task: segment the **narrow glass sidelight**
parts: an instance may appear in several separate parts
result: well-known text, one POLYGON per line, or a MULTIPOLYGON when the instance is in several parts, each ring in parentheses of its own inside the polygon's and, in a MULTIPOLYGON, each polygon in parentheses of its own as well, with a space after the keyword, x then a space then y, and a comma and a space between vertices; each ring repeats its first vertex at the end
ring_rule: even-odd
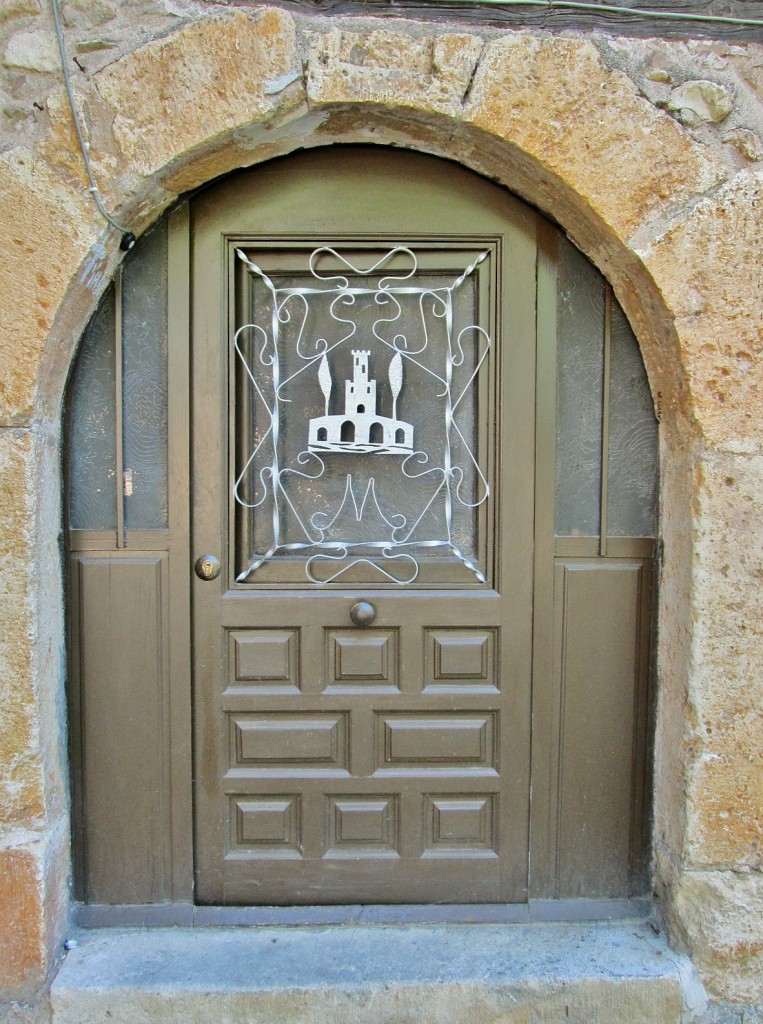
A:
POLYGON ((269 273, 240 248, 236 254, 249 273, 249 321, 237 328, 232 342, 244 388, 238 394, 249 411, 237 442, 237 475, 232 488, 236 506, 249 517, 243 536, 248 550, 239 552, 237 582, 253 582, 260 566, 285 558, 304 557, 304 578, 314 585, 361 577, 379 583, 406 585, 417 580, 422 562, 437 556, 468 570, 471 580, 486 581, 477 558, 477 511, 488 499, 491 489, 479 450, 477 396, 492 344, 490 334, 478 321, 476 277, 489 252, 461 253, 457 274, 419 269, 419 259, 411 248, 401 246, 359 254, 322 246, 304 254, 303 271, 289 275, 269 273))
POLYGON ((69 402, 70 434, 68 474, 69 527, 74 530, 115 532, 118 547, 125 547, 127 532, 167 529, 168 516, 167 331, 167 223, 164 219, 145 236, 125 260, 85 332, 73 376, 69 402))

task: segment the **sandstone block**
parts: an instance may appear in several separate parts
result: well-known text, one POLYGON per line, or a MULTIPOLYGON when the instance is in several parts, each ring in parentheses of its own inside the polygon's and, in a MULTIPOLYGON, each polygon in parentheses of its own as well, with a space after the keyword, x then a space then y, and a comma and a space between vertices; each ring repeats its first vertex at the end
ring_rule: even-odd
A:
POLYGON ((361 33, 335 29, 325 33, 316 33, 311 37, 308 55, 308 97, 312 104, 371 103, 390 107, 429 110, 455 117, 460 117, 462 104, 484 42, 474 35, 451 33, 435 37, 382 29, 361 33))
POLYGON ((711 994, 737 1002, 757 1003, 763 1001, 763 876, 759 873, 744 875, 724 871, 685 872, 675 889, 673 914, 681 920, 680 930, 704 982, 711 994))
POLYGON ((31 981, 44 978, 46 967, 44 962, 46 945, 44 933, 45 917, 42 904, 44 893, 39 852, 32 843, 16 848, 0 849, 0 929, 5 939, 0 946, 0 988, 20 989, 31 981))
POLYGON ((738 863, 763 868, 763 675, 763 561, 763 456, 723 456, 705 458, 697 478, 692 609, 694 618, 694 672, 689 695, 696 710, 695 765, 687 792, 688 822, 687 860, 694 867, 738 863))
POLYGON ((4 937, 0 947, 0 989, 19 994, 33 992, 44 982, 50 965, 61 942, 66 920, 65 913, 69 864, 68 851, 68 831, 63 823, 59 823, 44 835, 21 831, 4 833, 0 838, 0 933, 4 937))
POLYGON ((628 238, 648 220, 718 181, 721 173, 673 119, 642 98, 624 73, 607 70, 591 41, 537 37, 516 34, 490 43, 479 64, 464 115, 465 120, 514 144, 558 177, 563 187, 578 195, 578 202, 587 203, 623 240, 628 238))
POLYGON ((38 737, 38 709, 35 690, 33 646, 35 606, 32 582, 41 568, 36 563, 33 539, 37 459, 36 444, 30 432, 0 431, 0 561, 4 568, 0 581, 0 620, 3 624, 0 640, 0 822, 7 824, 18 822, 28 824, 43 813, 43 788, 38 737))
POLYGON ((125 163, 116 169, 128 181, 142 175, 150 175, 179 158, 189 163, 192 154, 203 155, 203 147, 212 145, 244 125, 268 119, 302 98, 301 67, 293 21, 283 10, 261 9, 252 16, 239 12, 190 24, 167 37, 151 42, 94 75, 97 92, 113 109, 113 137, 125 163), (278 85, 291 75, 291 85, 282 88, 278 85))
POLYGON ((61 65, 60 56, 55 35, 51 32, 43 30, 31 30, 33 31, 18 32, 11 36, 4 51, 4 62, 8 67, 41 72, 53 72, 60 71, 61 65))
POLYGON ((758 272, 763 263, 763 234, 760 211, 763 206, 763 173, 742 172, 731 182, 681 216, 642 252, 643 260, 657 282, 668 309, 674 317, 691 393, 692 411, 710 444, 756 452, 763 444, 763 357, 763 276, 758 272))
POLYGON ((21 424, 29 422, 35 400, 41 353, 59 305, 78 267, 96 238, 96 217, 88 193, 77 193, 55 177, 44 164, 18 149, 0 157, 0 191, 3 196, 0 219, 3 244, 0 248, 0 404, 0 424, 21 424))

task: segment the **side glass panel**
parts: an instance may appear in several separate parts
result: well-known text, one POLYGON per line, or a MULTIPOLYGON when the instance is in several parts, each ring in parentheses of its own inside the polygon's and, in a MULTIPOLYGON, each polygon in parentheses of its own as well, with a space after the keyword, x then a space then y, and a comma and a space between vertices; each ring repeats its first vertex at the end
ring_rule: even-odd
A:
POLYGON ((115 530, 117 526, 117 445, 116 441, 115 290, 113 284, 106 293, 85 332, 70 387, 68 467, 69 479, 69 528, 77 530, 115 530))
POLYGON ((167 528, 167 222, 163 220, 137 243, 106 293, 84 335, 69 390, 69 459, 68 463, 69 529, 80 531, 112 531, 120 529, 120 519, 126 530, 161 530, 167 528))
POLYGON ((657 422, 638 344, 623 313, 601 275, 569 241, 560 238, 557 278, 557 427, 555 516, 557 537, 598 538, 602 534, 614 538, 651 538, 655 531, 657 488, 657 422), (602 487, 602 465, 606 474, 606 487, 602 487))
POLYGON ((239 582, 258 583, 280 579, 305 585, 366 580, 379 586, 432 582, 439 564, 442 580, 470 585, 485 582, 487 570, 484 519, 491 484, 483 438, 490 401, 488 379, 492 340, 480 289, 486 292, 489 250, 413 252, 407 248, 340 251, 322 247, 284 254, 240 250, 238 281, 245 298, 234 342, 236 399, 231 418, 236 420, 234 496, 237 522, 236 574, 239 582), (298 273, 283 272, 289 262, 300 268, 298 273))
POLYGON ((561 237, 559 246, 557 324, 557 412, 556 535, 561 536, 597 537, 600 529, 601 458, 603 369, 604 282, 596 268, 569 242, 561 237))
POLYGON ((657 427, 651 395, 637 341, 619 305, 612 302, 609 414, 607 533, 614 537, 654 537, 657 491, 657 427))
POLYGON ((127 529, 164 529, 167 525, 167 224, 163 222, 143 239, 139 258, 126 261, 123 273, 123 368, 125 523, 127 529))

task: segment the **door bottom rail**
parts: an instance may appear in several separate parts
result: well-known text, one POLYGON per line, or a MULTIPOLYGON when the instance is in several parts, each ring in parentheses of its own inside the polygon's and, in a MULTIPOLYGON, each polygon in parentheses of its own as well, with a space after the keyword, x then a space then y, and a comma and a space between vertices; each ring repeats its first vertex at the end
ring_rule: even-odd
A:
POLYGON ((277 906, 201 906, 183 902, 131 905, 75 904, 72 910, 72 922, 80 928, 131 927, 300 927, 337 925, 474 924, 510 924, 649 920, 653 914, 653 903, 648 897, 625 899, 535 899, 524 903, 353 905, 277 906))

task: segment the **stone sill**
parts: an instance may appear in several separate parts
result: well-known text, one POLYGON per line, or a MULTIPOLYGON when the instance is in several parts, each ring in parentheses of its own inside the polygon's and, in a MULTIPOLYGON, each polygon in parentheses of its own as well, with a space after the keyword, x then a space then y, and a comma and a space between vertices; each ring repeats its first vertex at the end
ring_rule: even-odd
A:
POLYGON ((643 922, 633 920, 607 923, 358 924, 281 927, 112 928, 80 930, 51 989, 53 1024, 92 1024, 108 1019, 111 1024, 175 1024, 245 1024, 482 1024, 686 1024, 699 1018, 706 1008, 706 998, 688 960, 670 950, 664 938, 643 922))

